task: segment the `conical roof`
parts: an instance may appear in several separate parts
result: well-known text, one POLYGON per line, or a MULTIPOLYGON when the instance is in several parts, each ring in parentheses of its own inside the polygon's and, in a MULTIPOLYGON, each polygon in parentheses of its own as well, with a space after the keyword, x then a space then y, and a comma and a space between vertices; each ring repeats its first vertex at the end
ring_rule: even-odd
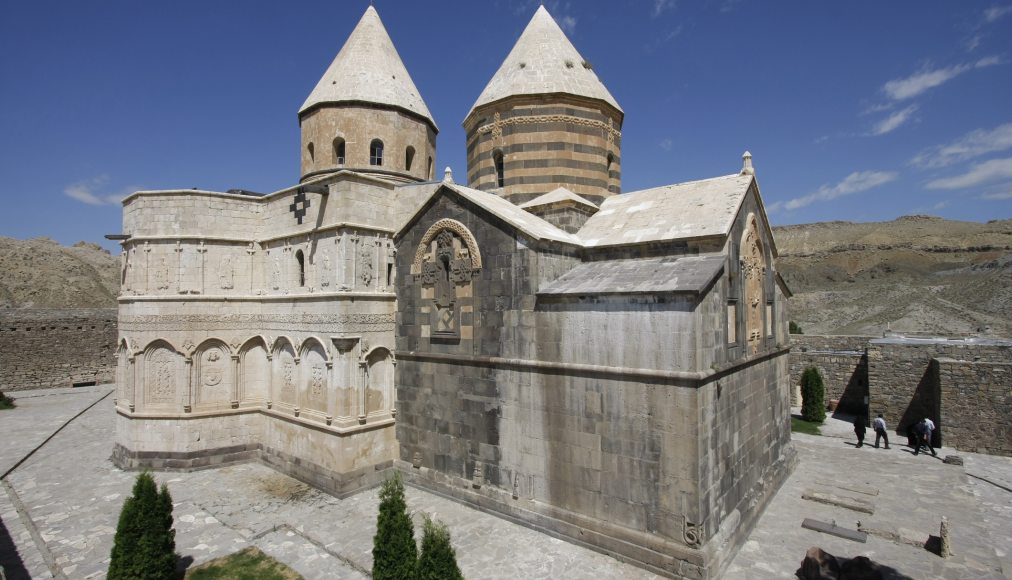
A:
POLYGON ((320 104, 351 101, 362 101, 393 106, 409 111, 425 118, 435 127, 435 123, 425 103, 420 95, 374 7, 369 6, 343 46, 299 111, 300 115, 312 107, 320 104))
POLYGON ((489 82, 469 112, 468 116, 479 107, 510 96, 540 94, 565 93, 604 101, 622 112, 621 107, 575 48, 542 4, 538 9, 500 68, 489 82))

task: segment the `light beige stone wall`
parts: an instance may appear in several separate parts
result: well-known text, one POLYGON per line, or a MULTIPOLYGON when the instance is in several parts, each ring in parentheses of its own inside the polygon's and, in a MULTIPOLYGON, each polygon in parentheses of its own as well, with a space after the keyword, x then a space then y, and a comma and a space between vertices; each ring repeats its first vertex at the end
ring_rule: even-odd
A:
POLYGON ((475 110, 463 124, 467 135, 468 182, 470 187, 498 193, 517 204, 525 202, 561 186, 599 205, 606 197, 621 192, 621 114, 606 103, 564 95, 514 97, 475 110), (503 153, 504 187, 498 187, 494 156, 497 151, 503 153))
POLYGON ((315 109, 301 116, 300 120, 302 137, 301 160, 302 180, 318 172, 348 169, 370 173, 389 174, 411 180, 432 180, 434 172, 436 132, 430 124, 417 117, 400 111, 364 105, 330 105, 315 109), (370 143, 375 139, 379 139, 385 144, 382 165, 376 166, 370 164, 370 143), (333 143, 336 138, 344 139, 346 157, 343 165, 336 162, 333 143), (407 147, 412 147, 414 151, 411 167, 407 167, 407 147))

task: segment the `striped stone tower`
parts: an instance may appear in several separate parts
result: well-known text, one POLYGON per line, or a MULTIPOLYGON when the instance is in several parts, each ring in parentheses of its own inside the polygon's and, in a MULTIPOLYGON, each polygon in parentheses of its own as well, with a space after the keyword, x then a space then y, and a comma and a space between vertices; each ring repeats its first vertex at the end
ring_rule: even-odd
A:
POLYGON ((561 186, 597 204, 609 196, 620 192, 621 162, 620 150, 623 110, 545 8, 541 5, 504 62, 477 99, 463 123, 467 138, 468 183, 471 187, 497 193, 518 205, 561 186))

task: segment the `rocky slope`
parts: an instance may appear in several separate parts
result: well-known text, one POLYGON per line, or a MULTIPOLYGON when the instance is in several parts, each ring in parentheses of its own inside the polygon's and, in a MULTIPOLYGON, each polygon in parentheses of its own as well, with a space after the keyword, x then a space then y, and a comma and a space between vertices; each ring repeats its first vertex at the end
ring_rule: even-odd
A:
POLYGON ((927 216, 906 216, 890 222, 866 223, 832 222, 776 227, 773 232, 781 255, 777 266, 794 295, 790 302, 791 316, 807 334, 880 334, 885 330, 934 333, 942 335, 974 333, 989 326, 993 335, 1012 338, 1012 322, 1008 313, 1012 307, 1012 220, 997 220, 985 223, 951 221, 927 216))
POLYGON ((119 260, 94 243, 80 242, 71 247, 63 246, 45 237, 23 241, 0 236, 0 308, 115 308, 119 286, 119 260))

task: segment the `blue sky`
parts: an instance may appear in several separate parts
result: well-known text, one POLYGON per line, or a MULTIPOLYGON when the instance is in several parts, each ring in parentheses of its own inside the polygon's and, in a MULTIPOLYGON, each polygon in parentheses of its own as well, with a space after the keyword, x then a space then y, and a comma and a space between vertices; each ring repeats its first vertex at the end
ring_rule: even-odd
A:
MULTIPOLYGON (((625 191, 737 172, 743 150, 752 151, 760 185, 774 225, 833 220, 878 221, 916 213, 976 221, 1012 218, 1012 2, 929 1, 839 2, 732 0, 697 2, 671 0, 549 1, 545 4, 627 113, 623 131, 623 187, 625 191)), ((298 180, 299 133, 296 112, 369 4, 360 0, 317 2, 132 1, 38 2, 6 2, 0 28, 0 235, 24 238, 47 235, 65 244, 87 239, 115 249, 101 235, 121 231, 118 198, 136 189, 184 188, 278 190, 298 180)), ((376 7, 439 127, 437 167, 452 166, 457 176, 465 176, 463 117, 512 46, 537 7, 536 1, 376 1, 376 7)))

